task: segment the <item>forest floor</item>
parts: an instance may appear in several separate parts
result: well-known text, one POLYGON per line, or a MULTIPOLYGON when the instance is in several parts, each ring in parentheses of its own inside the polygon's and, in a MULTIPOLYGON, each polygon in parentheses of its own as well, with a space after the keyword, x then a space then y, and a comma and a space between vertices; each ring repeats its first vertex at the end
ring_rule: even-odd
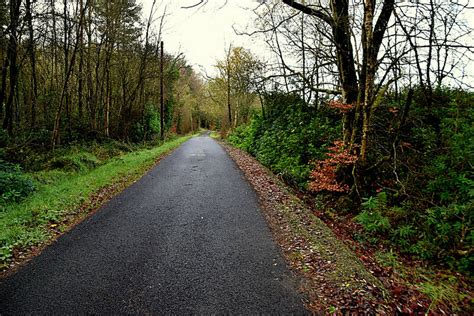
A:
POLYGON ((308 297, 307 306, 311 311, 318 313, 353 313, 386 314, 401 313, 414 314, 425 313, 444 314, 455 313, 468 314, 472 312, 472 298, 469 281, 459 275, 438 270, 434 272, 418 261, 408 260, 402 262, 390 252, 384 252, 376 247, 371 247, 355 241, 353 237, 359 228, 349 217, 339 216, 328 216, 313 208, 307 196, 290 188, 248 153, 222 142, 222 144, 244 174, 259 196, 260 204, 270 226, 275 239, 280 245, 287 260, 294 271, 301 276, 301 290, 308 297))

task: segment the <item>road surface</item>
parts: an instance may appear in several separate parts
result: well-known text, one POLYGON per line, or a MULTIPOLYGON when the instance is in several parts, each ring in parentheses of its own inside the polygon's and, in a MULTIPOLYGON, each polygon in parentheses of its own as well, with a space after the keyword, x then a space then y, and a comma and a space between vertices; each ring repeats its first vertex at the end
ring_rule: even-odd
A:
POLYGON ((48 314, 92 313, 97 314, 197 314, 223 313, 240 314, 259 313, 302 314, 306 313, 292 277, 286 266, 258 207, 257 197, 233 162, 216 142, 206 135, 191 139, 163 160, 140 180, 115 197, 92 216, 81 223, 12 276, 0 281, 0 315, 33 313, 48 314))

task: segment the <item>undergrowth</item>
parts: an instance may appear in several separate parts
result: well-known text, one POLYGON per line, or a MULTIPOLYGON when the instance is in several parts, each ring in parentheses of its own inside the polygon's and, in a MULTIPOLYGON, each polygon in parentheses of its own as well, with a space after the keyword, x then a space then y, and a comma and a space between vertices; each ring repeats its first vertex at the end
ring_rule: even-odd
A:
MULTIPOLYGON (((231 144, 250 153, 288 183, 310 195, 324 214, 328 208, 334 216, 351 214, 360 227, 354 238, 360 242, 387 249, 392 249, 405 257, 422 261, 425 266, 454 275, 458 272, 471 281, 474 268, 474 203, 474 173, 472 164, 474 160, 473 93, 446 88, 434 90, 432 104, 427 104, 421 89, 415 89, 413 101, 408 107, 403 102, 407 97, 407 91, 397 96, 387 93, 374 114, 374 128, 369 136, 370 148, 366 165, 351 162, 356 168, 338 163, 328 165, 327 161, 334 162, 335 152, 330 150, 341 138, 341 112, 331 111, 330 105, 306 106, 297 96, 275 93, 265 96, 265 117, 257 116, 249 123, 233 130, 228 139, 231 144)), ((453 281, 438 283, 436 276, 427 281, 418 281, 419 290, 432 299, 432 305, 439 305, 441 301, 461 302, 460 296, 454 296, 453 281)))
POLYGON ((328 113, 322 115, 317 109, 306 106, 298 96, 274 93, 266 96, 267 111, 265 117, 255 117, 249 124, 236 127, 228 137, 228 141, 235 146, 252 154, 264 165, 271 169, 289 183, 300 188, 306 187, 312 167, 311 162, 323 158, 327 148, 341 131, 341 127, 337 122, 337 118, 328 113))

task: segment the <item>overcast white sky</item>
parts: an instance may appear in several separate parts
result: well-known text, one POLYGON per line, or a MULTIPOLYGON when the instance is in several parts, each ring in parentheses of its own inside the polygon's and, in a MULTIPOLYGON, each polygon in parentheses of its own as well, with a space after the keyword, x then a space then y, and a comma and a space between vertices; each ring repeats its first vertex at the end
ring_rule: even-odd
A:
MULTIPOLYGON (((190 64, 197 70, 204 69, 210 75, 214 74, 213 66, 217 59, 222 59, 225 55, 225 49, 231 43, 235 46, 242 46, 250 49, 257 55, 263 54, 264 46, 262 42, 245 36, 237 36, 232 28, 233 24, 241 30, 253 25, 253 14, 250 9, 254 8, 259 4, 254 0, 228 0, 224 7, 225 0, 209 0, 206 6, 192 9, 182 9, 181 6, 187 6, 200 2, 196 0, 157 0, 158 10, 156 14, 157 18, 163 14, 165 6, 168 14, 165 20, 165 27, 163 38, 166 51, 173 53, 183 53, 190 64)), ((148 16, 153 0, 142 0, 144 16, 148 16)))
MULTIPOLYGON (((233 26, 240 30, 250 31, 253 26, 255 16, 251 10, 259 5, 257 0, 208 0, 206 5, 191 9, 185 9, 181 7, 196 4, 200 0, 157 0, 157 10, 154 17, 158 19, 162 15, 166 6, 167 14, 163 38, 165 50, 173 54, 184 53, 188 62, 198 71, 214 76, 216 71, 214 67, 217 59, 223 59, 225 55, 225 50, 228 45, 241 46, 249 49, 256 55, 262 59, 269 54, 262 40, 245 36, 239 36, 234 33, 233 26)), ((143 5, 143 15, 148 17, 153 0, 140 0, 143 5)), ((464 17, 474 26, 474 9, 469 9, 464 17)), ((474 7, 474 0, 436 0, 440 1, 455 1, 468 2, 470 7, 474 7)), ((472 62, 470 68, 474 69, 472 62)), ((470 76, 469 82, 474 77, 470 76)), ((156 21, 156 27, 160 21, 156 21)), ((471 40, 474 42, 474 35, 471 40)))

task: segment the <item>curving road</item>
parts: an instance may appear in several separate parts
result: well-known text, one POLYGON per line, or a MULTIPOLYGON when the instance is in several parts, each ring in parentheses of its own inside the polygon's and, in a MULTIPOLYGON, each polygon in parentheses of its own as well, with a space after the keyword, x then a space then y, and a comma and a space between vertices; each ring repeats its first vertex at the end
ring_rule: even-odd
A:
POLYGON ((221 147, 206 134, 186 142, 141 179, 114 198, 91 217, 66 234, 13 276, 0 281, 0 315, 33 313, 46 314, 202 314, 219 313, 244 314, 255 313, 305 314, 301 298, 295 289, 295 283, 286 267, 281 255, 259 210, 256 195, 232 161, 221 147))

